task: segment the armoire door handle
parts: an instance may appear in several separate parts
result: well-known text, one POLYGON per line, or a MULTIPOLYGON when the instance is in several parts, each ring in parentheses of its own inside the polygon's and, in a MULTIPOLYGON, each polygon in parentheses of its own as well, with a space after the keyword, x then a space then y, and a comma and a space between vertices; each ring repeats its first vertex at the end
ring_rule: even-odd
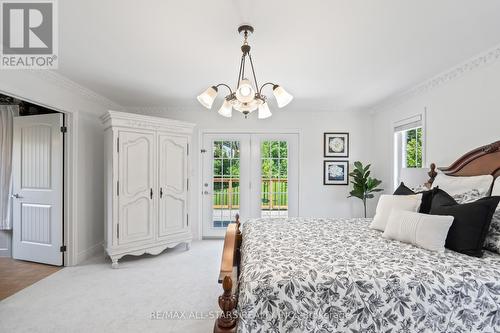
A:
POLYGON ((153 190, 151 187, 150 192, 150 199, 154 198, 153 197, 153 190))
POLYGON ((161 186, 160 188, 160 193, 159 191, 160 195, 160 198, 162 198, 163 192, 161 186))

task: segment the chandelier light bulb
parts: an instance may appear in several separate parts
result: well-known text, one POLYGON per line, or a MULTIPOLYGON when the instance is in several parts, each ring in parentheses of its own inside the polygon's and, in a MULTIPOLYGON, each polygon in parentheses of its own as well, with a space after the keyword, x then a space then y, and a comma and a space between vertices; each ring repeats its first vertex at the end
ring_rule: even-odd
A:
POLYGON ((203 92, 203 93, 198 96, 197 95, 197 99, 200 103, 201 104, 208 109, 212 109, 211 108, 215 99, 217 95, 218 91, 217 87, 213 86, 208 88, 203 92))
POLYGON ((259 105, 258 110, 258 119, 265 119, 271 117, 272 115, 268 106, 267 102, 262 103, 264 104, 259 105))
POLYGON ((248 79, 245 79, 241 80, 237 90, 236 91, 236 97, 239 101, 243 103, 247 103, 251 102, 254 98, 255 96, 255 92, 249 80, 248 79))
POLYGON ((224 102, 218 112, 220 115, 228 118, 232 117, 232 106, 230 102, 226 99, 225 98, 224 102))
POLYGON ((291 95, 280 86, 276 84, 273 88, 273 93, 276 99, 279 108, 281 108, 285 106, 290 103, 293 99, 293 96, 291 95))

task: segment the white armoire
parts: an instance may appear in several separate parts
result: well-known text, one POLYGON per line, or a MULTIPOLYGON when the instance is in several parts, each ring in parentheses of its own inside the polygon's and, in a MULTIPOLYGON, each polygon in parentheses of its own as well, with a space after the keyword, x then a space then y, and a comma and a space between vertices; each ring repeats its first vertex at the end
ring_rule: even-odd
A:
POLYGON ((184 242, 188 250, 192 239, 189 222, 189 176, 190 172, 189 149, 194 124, 161 118, 113 111, 109 111, 102 119, 105 129, 105 248, 112 261, 112 268, 118 267, 118 260, 125 255, 158 254, 168 248, 184 242))

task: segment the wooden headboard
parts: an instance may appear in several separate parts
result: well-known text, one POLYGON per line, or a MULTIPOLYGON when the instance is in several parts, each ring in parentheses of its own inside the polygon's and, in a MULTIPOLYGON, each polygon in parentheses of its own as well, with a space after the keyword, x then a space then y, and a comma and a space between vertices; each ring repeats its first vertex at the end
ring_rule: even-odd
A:
MULTIPOLYGON (((451 176, 465 176, 488 175, 493 175, 494 178, 500 176, 500 140, 493 143, 475 149, 462 156, 448 167, 443 167, 437 168, 445 174, 451 176)), ((437 175, 436 166, 433 162, 430 166, 431 169, 429 173, 430 178, 428 184, 431 185, 437 175)))

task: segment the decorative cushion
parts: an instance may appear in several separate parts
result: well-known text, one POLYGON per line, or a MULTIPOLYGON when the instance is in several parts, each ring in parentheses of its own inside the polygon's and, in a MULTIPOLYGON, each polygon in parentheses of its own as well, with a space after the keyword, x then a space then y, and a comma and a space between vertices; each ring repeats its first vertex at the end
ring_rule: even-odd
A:
POLYGON ((415 193, 415 192, 404 184, 404 182, 401 182, 397 189, 394 191, 393 195, 414 195, 415 193))
POLYGON ((486 249, 500 254, 500 205, 498 205, 496 210, 492 218, 489 230, 486 237, 484 247, 486 249))
POLYGON ((441 190, 434 195, 430 214, 453 216, 454 220, 446 239, 445 247, 458 252, 472 256, 481 257, 483 253, 482 249, 483 247, 493 214, 500 200, 500 196, 482 198, 473 202, 463 204, 459 204, 448 194, 441 190))
MULTIPOLYGON (((491 224, 485 240, 485 248, 489 250, 500 254, 500 204, 499 204, 492 218, 491 224)), ((500 196, 500 177, 497 177, 493 186, 492 192, 492 196, 500 196)))
POLYGON ((415 192, 411 189, 406 186, 402 181, 401 183, 398 187, 393 194, 394 195, 409 195, 422 194, 422 199, 420 207, 418 211, 418 212, 428 214, 431 208, 432 200, 433 195, 437 189, 438 188, 434 188, 430 190, 427 190, 419 192, 415 192))
POLYGON ((485 196, 477 189, 473 189, 463 193, 459 193, 454 195, 452 195, 453 199, 459 204, 467 203, 475 201, 485 196))
POLYGON ((445 243, 449 229, 453 222, 453 216, 445 216, 431 215, 393 209, 390 215, 382 237, 412 244, 431 251, 443 252, 445 243))
POLYGON ((416 195, 381 195, 378 202, 374 218, 369 227, 377 230, 384 231, 387 222, 392 209, 396 209, 417 212, 421 203, 422 195, 418 194, 416 195))
POLYGON ((479 192, 482 197, 489 195, 491 186, 493 181, 493 176, 489 175, 472 176, 468 177, 456 176, 449 176, 439 173, 438 174, 433 182, 433 187, 438 187, 446 192, 452 196, 468 192, 469 191, 475 189, 479 192))
POLYGON ((497 177, 493 185, 491 196, 496 196, 500 195, 500 177, 497 177))

